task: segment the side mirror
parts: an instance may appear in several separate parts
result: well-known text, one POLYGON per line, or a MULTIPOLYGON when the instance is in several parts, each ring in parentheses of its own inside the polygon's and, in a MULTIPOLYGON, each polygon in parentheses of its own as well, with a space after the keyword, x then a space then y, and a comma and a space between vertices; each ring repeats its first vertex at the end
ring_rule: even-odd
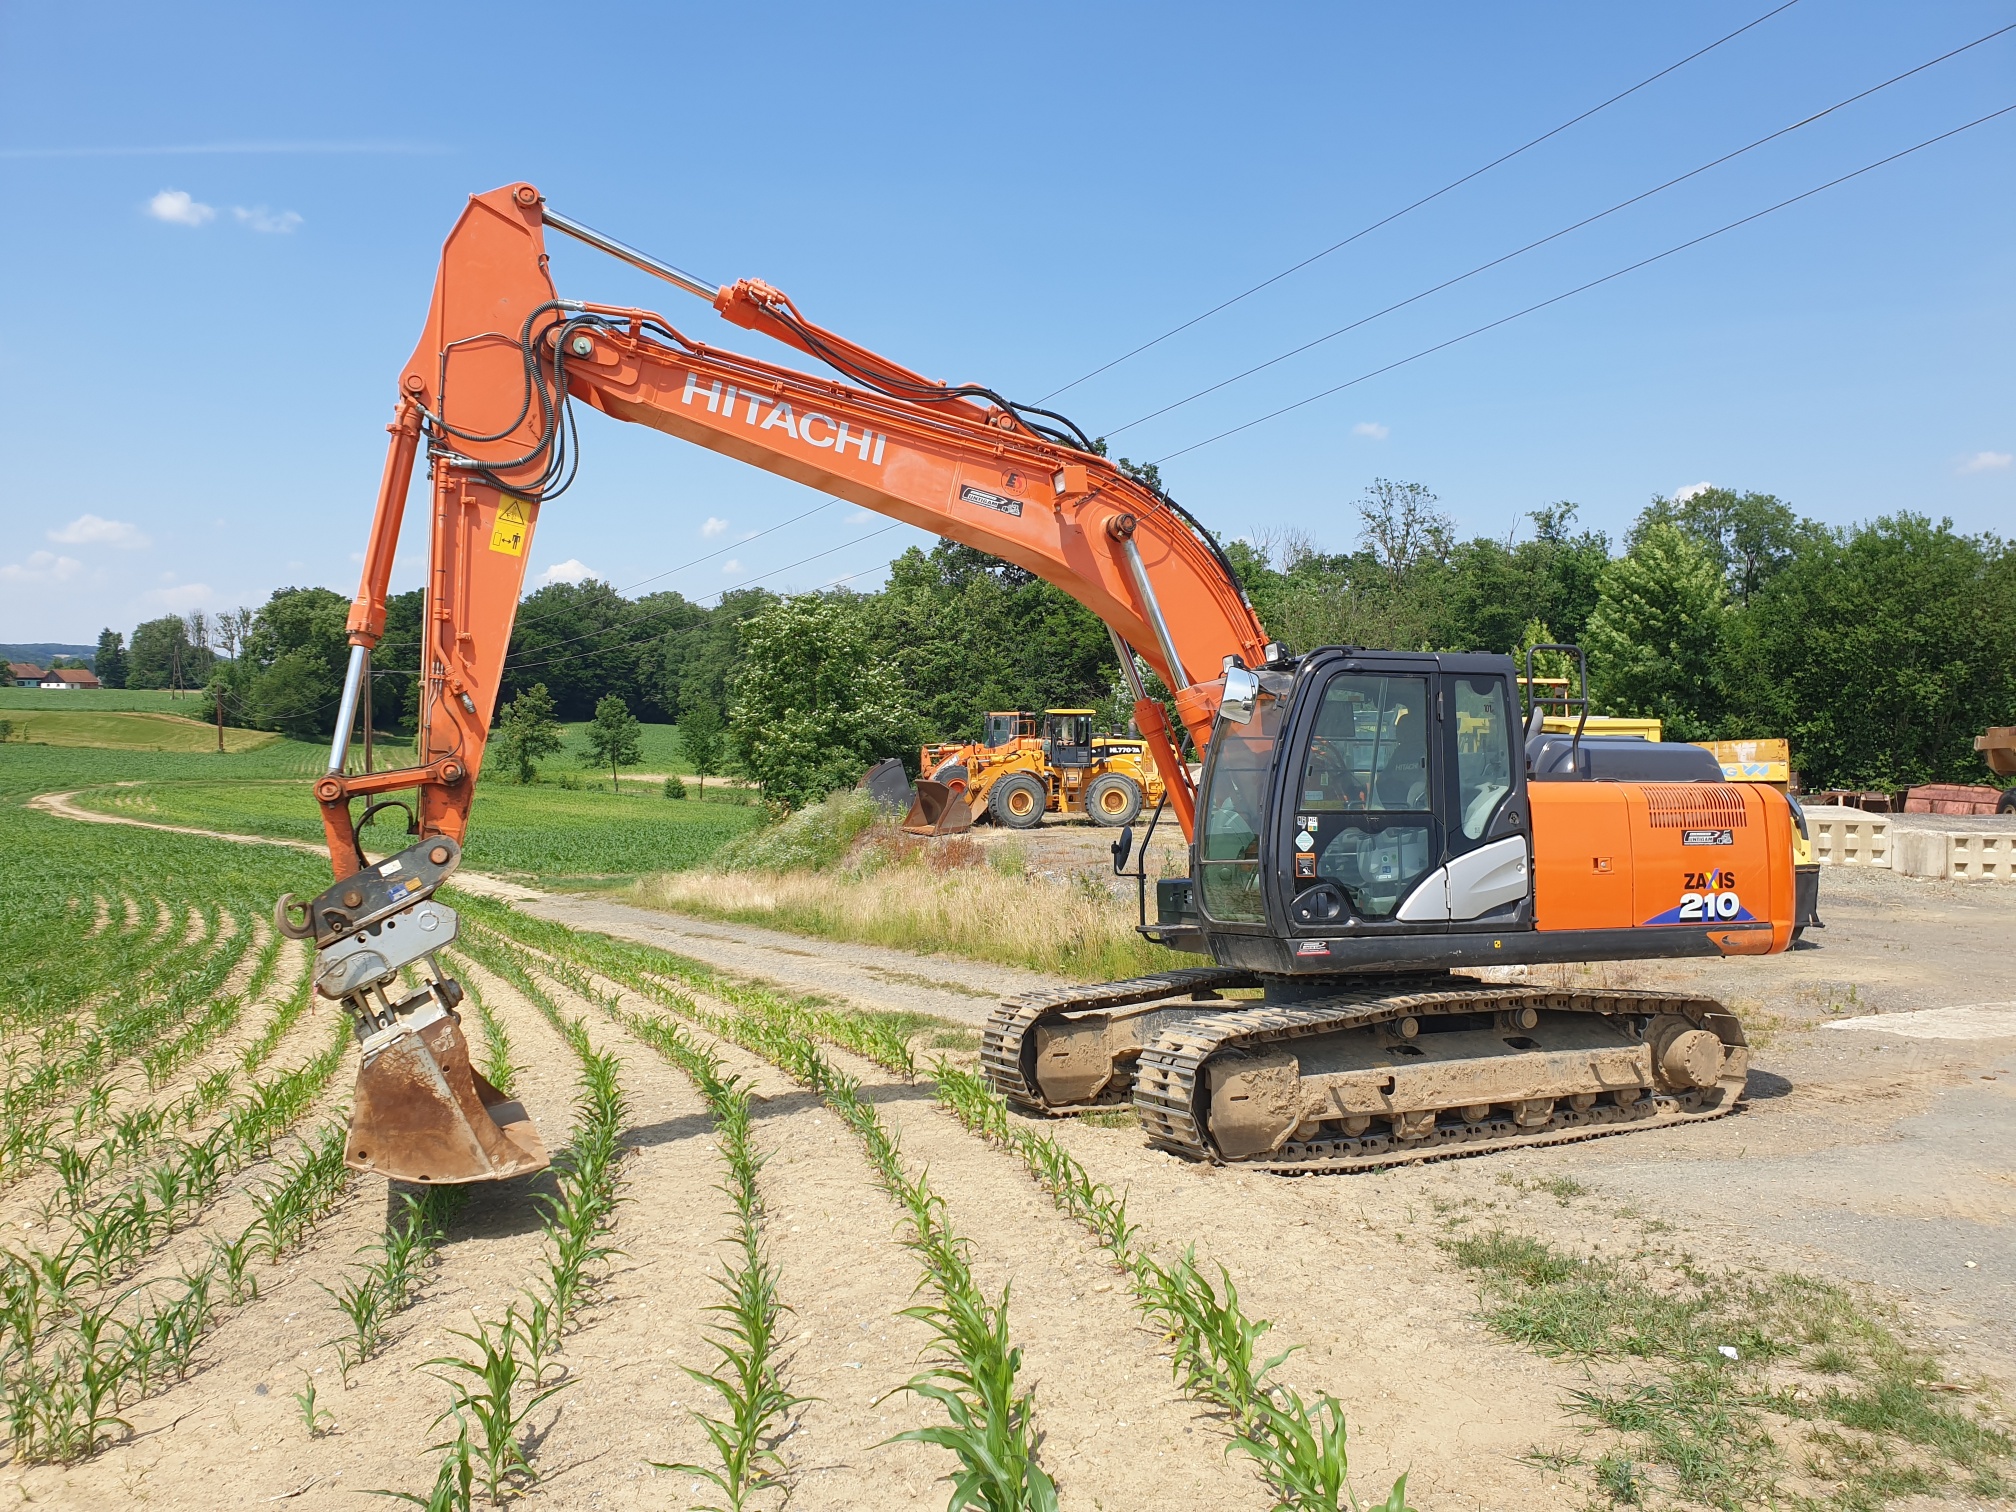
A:
POLYGON ((1131 825, 1121 831, 1120 836, 1111 844, 1111 852, 1113 860, 1113 870, 1115 875, 1124 875, 1126 866, 1132 852, 1134 841, 1134 832, 1131 825))
POLYGON ((1224 691, 1219 707, 1219 716, 1233 723, 1244 725, 1252 719, 1261 689, 1259 675, 1248 669, 1236 666, 1227 668, 1224 674, 1224 691))

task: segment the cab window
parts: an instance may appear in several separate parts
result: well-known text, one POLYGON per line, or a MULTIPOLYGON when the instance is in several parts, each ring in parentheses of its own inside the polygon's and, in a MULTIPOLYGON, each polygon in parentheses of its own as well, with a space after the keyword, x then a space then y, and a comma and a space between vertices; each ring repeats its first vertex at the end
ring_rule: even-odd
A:
POLYGON ((1211 743, 1198 838, 1198 867, 1201 909, 1212 920, 1228 922, 1262 922, 1266 917, 1260 882, 1259 852, 1269 781, 1283 710, 1282 700, 1263 690, 1251 721, 1243 726, 1220 720, 1211 743))
POLYGON ((1427 759, 1429 706, 1426 678, 1346 675, 1333 678, 1326 691, 1303 770, 1298 812, 1380 811, 1413 812, 1429 810, 1427 759))
POLYGON ((1345 673, 1329 682, 1301 766, 1292 841, 1283 859, 1292 892, 1326 881, 1344 890, 1354 914, 1365 919, 1387 918, 1439 859, 1430 783, 1429 728, 1434 713, 1426 677, 1345 673))
POLYGON ((1456 760, 1458 793, 1456 826, 1467 841, 1479 841, 1511 789, 1513 736, 1505 685, 1501 678, 1453 678, 1457 752, 1456 760))

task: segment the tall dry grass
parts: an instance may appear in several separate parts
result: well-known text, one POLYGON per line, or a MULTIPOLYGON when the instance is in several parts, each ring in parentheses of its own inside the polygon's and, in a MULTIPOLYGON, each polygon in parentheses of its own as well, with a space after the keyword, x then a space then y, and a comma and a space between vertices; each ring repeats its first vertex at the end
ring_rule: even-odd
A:
POLYGON ((964 838, 928 841, 905 835, 886 819, 864 818, 851 794, 802 811, 774 830, 742 839, 711 868, 642 878, 631 890, 635 901, 669 911, 782 929, 811 936, 996 962, 1082 980, 1125 977, 1199 962, 1199 958, 1166 950, 1139 937, 1134 901, 1120 899, 1095 872, 1060 880, 1029 872, 1017 847, 983 848, 964 838), (775 868, 764 861, 786 860, 797 863, 775 868))

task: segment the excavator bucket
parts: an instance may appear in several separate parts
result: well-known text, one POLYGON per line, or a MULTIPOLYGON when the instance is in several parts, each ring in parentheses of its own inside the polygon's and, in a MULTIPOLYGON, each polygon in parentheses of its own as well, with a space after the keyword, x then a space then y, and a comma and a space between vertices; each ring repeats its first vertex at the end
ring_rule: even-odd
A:
POLYGON ((346 1150, 347 1166, 415 1184, 456 1184, 504 1179, 537 1171, 549 1164, 549 1155, 523 1107, 495 1088, 474 1068, 455 1014, 433 1004, 373 1034, 363 1045, 346 1150))
POLYGON ((973 821, 972 809, 963 787, 956 790, 944 783, 921 777, 915 785, 915 800, 901 827, 905 832, 922 836, 935 837, 960 833, 971 829, 973 821))
POLYGON ((283 936, 316 941, 315 991, 342 1004, 358 1028, 360 1063, 345 1154, 348 1167, 422 1185, 500 1180, 537 1172, 551 1161, 527 1113, 474 1070, 456 1010, 464 995, 460 984, 440 973, 437 956, 459 936, 457 912, 432 895, 460 863, 460 846, 453 839, 437 835, 342 879, 305 906, 282 894, 273 918, 283 936), (423 968, 430 979, 395 1002, 385 995, 409 968, 423 968))

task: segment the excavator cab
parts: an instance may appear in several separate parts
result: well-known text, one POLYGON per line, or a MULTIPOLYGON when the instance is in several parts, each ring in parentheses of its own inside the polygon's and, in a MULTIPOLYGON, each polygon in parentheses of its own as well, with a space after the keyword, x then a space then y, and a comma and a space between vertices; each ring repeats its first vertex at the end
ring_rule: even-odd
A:
POLYGON ((1245 722, 1221 719, 1201 786, 1193 894, 1198 941, 1219 959, 1287 975, 1337 972, 1344 953, 1401 963, 1444 954, 1451 934, 1531 929, 1530 847, 1511 666, 1504 656, 1321 651, 1295 669, 1260 672, 1245 722))
POLYGON ((527 1113, 475 1070, 460 1024, 461 985, 443 972, 437 954, 455 941, 460 927, 456 911, 433 896, 461 859, 457 843, 436 836, 338 882, 305 906, 284 894, 275 908, 275 923, 284 935, 317 943, 314 983, 318 995, 341 1003, 351 1016, 361 1053, 345 1155, 348 1167, 414 1183, 441 1185, 506 1179, 544 1169, 550 1159, 527 1113))

